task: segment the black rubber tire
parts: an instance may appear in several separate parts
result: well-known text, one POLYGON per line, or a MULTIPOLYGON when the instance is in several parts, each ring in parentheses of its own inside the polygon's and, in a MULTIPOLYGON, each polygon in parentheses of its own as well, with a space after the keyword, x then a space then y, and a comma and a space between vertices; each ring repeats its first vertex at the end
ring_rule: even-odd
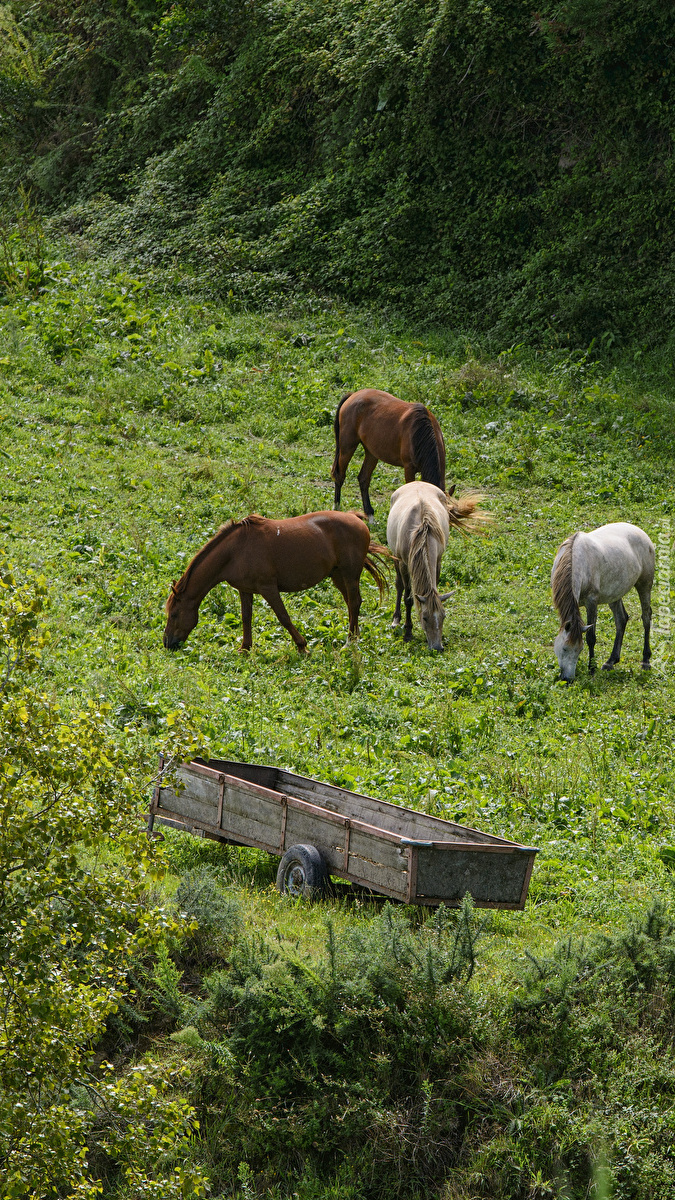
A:
POLYGON ((279 892, 297 899, 316 899, 323 895, 326 887, 327 873, 325 862, 317 848, 309 844, 297 844, 287 849, 280 861, 276 879, 276 885, 279 892))

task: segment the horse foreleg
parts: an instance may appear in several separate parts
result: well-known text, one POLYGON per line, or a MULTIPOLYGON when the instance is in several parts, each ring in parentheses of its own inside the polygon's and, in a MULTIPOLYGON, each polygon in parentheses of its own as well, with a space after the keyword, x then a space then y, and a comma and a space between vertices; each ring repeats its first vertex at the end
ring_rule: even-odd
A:
POLYGON ((348 466, 355 452, 358 445, 358 440, 351 438, 341 441, 340 447, 336 454, 335 460, 331 474, 335 484, 334 493, 334 504, 335 510, 339 508, 341 497, 341 490, 344 483, 348 466))
POLYGON ((650 636, 652 612, 651 601, 651 583, 646 586, 638 586, 637 589, 641 604, 641 613, 644 632, 644 640, 642 660, 642 667, 647 670, 651 665, 651 655, 650 636))
POLYGON ((392 627, 396 627, 400 625, 401 619, 401 602, 404 590, 404 584, 398 562, 395 562, 396 583, 396 601, 395 610, 392 622, 392 627))
POLYGON ((586 620, 588 627, 586 634, 586 638, 589 654, 589 674, 595 673, 595 657, 594 653, 596 644, 597 602, 595 599, 588 599, 585 606, 586 612, 586 620))
POLYGON ((252 623, 253 601, 253 594, 250 592, 239 591, 242 620, 242 631, 243 635, 240 649, 240 653, 245 653, 251 650, 252 644, 252 623))
POLYGON ((271 586, 264 589, 260 588, 260 593, 272 609, 280 623, 290 634, 300 654, 304 654, 307 649, 307 641, 293 624, 276 586, 271 586))
POLYGON ((374 514, 369 494, 369 487, 376 464, 377 465, 378 459, 368 450, 364 448, 365 452, 363 464, 359 472, 358 478, 364 511, 369 520, 374 514))
POLYGON ((615 618, 616 634, 614 644, 609 658, 603 666, 603 669, 611 669, 619 662, 624 634, 629 618, 629 616, 621 599, 609 605, 615 618))
POLYGON ((405 483, 407 483, 415 481, 417 471, 414 463, 408 463, 404 465, 404 475, 405 483))

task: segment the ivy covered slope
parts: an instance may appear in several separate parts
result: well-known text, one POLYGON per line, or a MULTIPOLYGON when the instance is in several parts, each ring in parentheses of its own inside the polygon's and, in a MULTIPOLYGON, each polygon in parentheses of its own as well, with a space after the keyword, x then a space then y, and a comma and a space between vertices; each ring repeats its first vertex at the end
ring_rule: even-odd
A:
POLYGON ((0 90, 5 114, 0 127, 7 187, 23 175, 55 208, 70 209, 68 224, 148 266, 188 259, 212 291, 258 302, 310 287, 491 331, 511 341, 533 336, 585 345, 595 338, 609 345, 667 340, 673 323, 673 29, 670 8, 658 0, 545 0, 534 13, 530 0, 386 0, 235 0, 231 3, 82 1, 38 6, 15 0, 0 21, 0 90))

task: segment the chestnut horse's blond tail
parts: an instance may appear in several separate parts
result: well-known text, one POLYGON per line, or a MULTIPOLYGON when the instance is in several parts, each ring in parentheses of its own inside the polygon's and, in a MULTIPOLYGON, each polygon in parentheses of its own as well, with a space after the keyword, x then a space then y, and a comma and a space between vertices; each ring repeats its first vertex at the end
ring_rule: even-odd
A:
POLYGON ((388 590, 388 579, 385 570, 373 559, 380 558, 387 563, 393 561, 394 557, 387 548, 371 540, 364 564, 364 569, 369 572, 374 579, 378 587, 380 598, 381 600, 388 590))
POLYGON ((492 514, 477 507, 485 497, 481 492, 471 490, 456 498, 446 495, 446 503, 450 524, 461 531, 467 533, 473 533, 482 532, 493 520, 492 514))

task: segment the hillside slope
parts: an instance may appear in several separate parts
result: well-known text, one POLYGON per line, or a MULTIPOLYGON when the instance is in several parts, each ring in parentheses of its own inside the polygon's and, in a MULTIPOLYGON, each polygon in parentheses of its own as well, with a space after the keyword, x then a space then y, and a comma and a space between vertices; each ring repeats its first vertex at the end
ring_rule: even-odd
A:
POLYGON ((587 344, 594 338, 606 346, 667 340, 673 320, 672 20, 667 6, 643 0, 628 8, 614 0, 546 0, 536 14, 525 1, 373 0, 234 0, 232 4, 180 3, 41 5, 18 1, 1 29, 0 92, 7 116, 0 127, 7 188, 22 174, 57 209, 70 208, 69 225, 147 266, 189 262, 214 293, 265 305, 298 290, 320 290, 493 332, 501 339, 587 344))

